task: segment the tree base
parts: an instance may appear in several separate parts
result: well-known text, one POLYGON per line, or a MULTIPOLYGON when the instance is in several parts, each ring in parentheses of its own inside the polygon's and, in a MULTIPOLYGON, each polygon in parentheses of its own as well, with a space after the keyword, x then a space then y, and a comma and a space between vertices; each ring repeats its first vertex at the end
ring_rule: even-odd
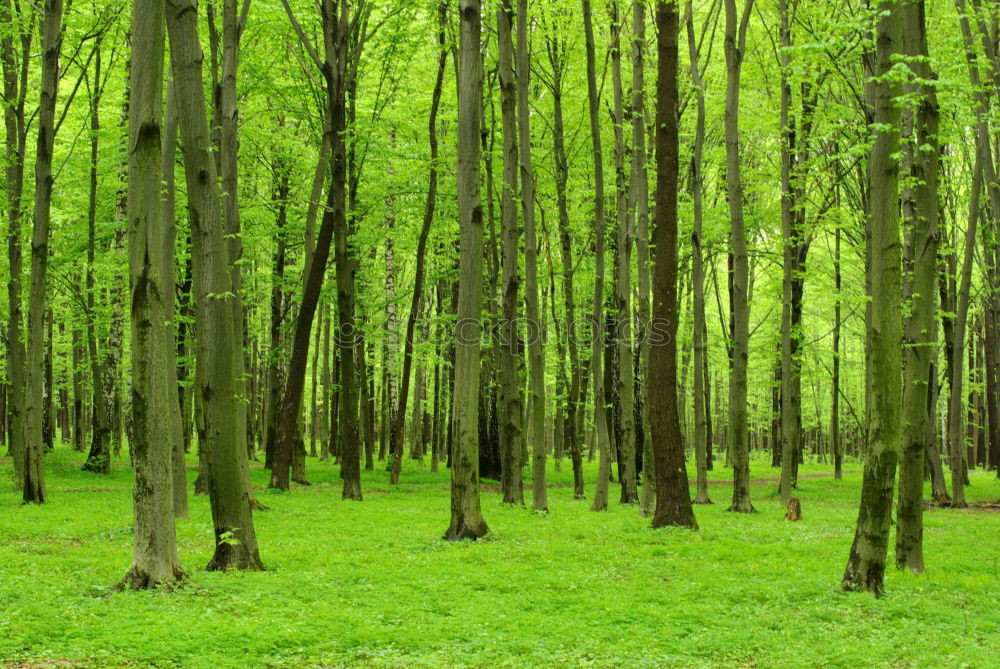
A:
POLYGON ((802 512, 800 499, 794 497, 789 500, 788 508, 784 520, 793 522, 802 520, 802 512))
POLYGON ((712 500, 707 495, 696 495, 696 496, 692 503, 700 505, 709 505, 713 504, 712 500))
POLYGON ((741 500, 741 501, 733 503, 730 507, 726 509, 727 512, 742 513, 757 513, 757 511, 749 500, 741 500))
POLYGON ((206 571, 227 571, 232 569, 250 571, 264 571, 264 566, 258 553, 255 549, 252 553, 239 544, 234 545, 226 543, 219 543, 211 560, 206 567, 206 571))
POLYGON ((179 565, 170 565, 157 570, 157 573, 134 566, 128 572, 113 588, 117 591, 130 590, 134 591, 152 589, 172 590, 179 586, 188 576, 179 565))
POLYGON ((476 521, 471 522, 467 522, 465 518, 453 519, 451 525, 443 536, 443 540, 450 541, 476 540, 485 536, 490 532, 484 520, 480 518, 476 521))
POLYGON ((346 500, 361 501, 363 500, 362 492, 360 482, 345 479, 343 484, 342 499, 346 500))

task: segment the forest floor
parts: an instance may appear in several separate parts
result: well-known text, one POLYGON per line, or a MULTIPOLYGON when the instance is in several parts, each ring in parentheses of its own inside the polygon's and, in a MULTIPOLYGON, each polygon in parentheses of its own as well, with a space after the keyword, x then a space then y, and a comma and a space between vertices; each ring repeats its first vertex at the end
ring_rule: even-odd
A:
MULTIPOLYGON (((439 539, 448 524, 449 477, 407 461, 399 488, 391 491, 384 465, 364 474, 364 502, 343 502, 336 466, 310 458, 306 468, 313 485, 280 495, 265 490, 266 474, 257 464, 252 472, 259 499, 271 509, 254 515, 266 572, 205 573, 213 546, 208 499, 191 497, 191 519, 177 522, 180 558, 191 579, 174 592, 115 592, 111 588, 129 568, 132 551, 131 471, 118 465, 109 478, 81 472, 82 455, 60 447, 45 461, 50 503, 24 507, 5 479, 0 494, 0 667, 329 667, 573 666, 578 667, 998 667, 1000 658, 1000 512, 933 509, 925 514, 926 573, 919 577, 888 567, 886 598, 842 593, 839 584, 852 538, 860 487, 860 464, 848 462, 844 481, 834 481, 826 464, 804 464, 799 491, 805 520, 789 524, 776 495, 776 472, 764 461, 753 462, 755 515, 725 513, 731 490, 713 485, 714 505, 695 507, 701 530, 651 530, 636 508, 613 503, 607 513, 590 513, 589 502, 572 500, 571 467, 550 473, 549 515, 502 506, 498 494, 483 495, 484 514, 493 534, 481 542, 452 544, 439 539)), ((1000 483, 994 473, 973 472, 967 494, 972 503, 1000 501, 1000 483)), ((727 481, 732 471, 719 467, 710 475, 714 481, 727 481)), ((595 462, 586 468, 589 495, 597 472, 595 462)), ((196 457, 189 457, 189 481, 194 480, 196 457)))

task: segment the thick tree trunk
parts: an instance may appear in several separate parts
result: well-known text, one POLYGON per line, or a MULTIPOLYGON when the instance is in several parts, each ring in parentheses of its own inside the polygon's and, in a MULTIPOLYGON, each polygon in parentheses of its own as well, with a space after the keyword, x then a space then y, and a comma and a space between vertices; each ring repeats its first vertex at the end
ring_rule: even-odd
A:
POLYGON ((903 212, 908 224, 907 255, 910 314, 904 326, 904 349, 903 430, 896 532, 896 564, 919 574, 924 569, 922 548, 924 467, 926 440, 934 419, 928 412, 930 389, 927 382, 936 353, 936 294, 938 238, 938 165, 939 159, 937 98, 931 81, 936 78, 929 65, 923 0, 912 0, 903 11, 903 43, 916 83, 909 86, 910 91, 917 94, 917 106, 912 115, 912 131, 904 150, 904 158, 909 164, 912 185, 904 189, 903 212))
POLYGON ((38 129, 35 168, 35 185, 31 275, 29 298, 24 409, 24 435, 23 498, 25 502, 42 503, 46 501, 42 445, 42 415, 43 403, 46 294, 49 248, 49 235, 53 178, 52 169, 55 127, 55 108, 59 76, 59 59, 63 33, 62 28, 63 0, 45 0, 41 22, 41 79, 39 88, 40 98, 37 119, 38 129))
POLYGON ((902 88, 886 76, 902 46, 902 15, 894 10, 894 0, 881 0, 878 7, 883 13, 876 26, 875 82, 871 85, 872 131, 875 137, 869 156, 869 202, 870 256, 879 260, 870 265, 871 313, 867 366, 870 372, 867 391, 869 408, 868 445, 857 527, 843 579, 844 590, 864 590, 880 595, 884 590, 883 579, 889 533, 895 472, 901 444, 902 364, 901 274, 902 269, 898 199, 899 167, 898 163, 900 111, 894 102, 902 88))
POLYGON ((198 326, 197 339, 197 385, 203 411, 203 424, 199 426, 199 445, 207 452, 208 484, 216 542, 214 555, 208 565, 208 570, 243 569, 262 569, 252 517, 252 491, 248 487, 246 452, 239 432, 236 366, 233 348, 241 343, 240 329, 234 321, 232 305, 227 298, 232 292, 231 276, 224 260, 228 257, 214 160, 211 156, 211 142, 206 113, 201 64, 203 58, 198 37, 196 0, 167 0, 167 24, 170 40, 170 60, 175 82, 192 232, 193 296, 198 326))
POLYGON ((652 314, 653 322, 648 385, 656 487, 656 505, 652 522, 652 527, 679 526, 697 529, 697 523, 692 509, 677 407, 677 357, 676 336, 678 325, 677 281, 679 142, 678 40, 679 22, 677 3, 660 0, 656 13, 658 64, 656 123, 656 165, 655 222, 653 232, 654 265, 652 314))
MULTIPOLYGON (((173 493, 172 462, 175 446, 173 439, 164 439, 164 435, 180 436, 173 423, 177 411, 175 369, 172 358, 173 340, 167 302, 173 303, 172 279, 168 279, 165 252, 166 226, 163 218, 162 183, 163 146, 161 137, 163 109, 164 4, 155 0, 135 0, 133 7, 129 121, 129 154, 127 206, 129 265, 131 296, 131 395, 134 474, 134 554, 132 566, 118 587, 140 589, 168 585, 185 577, 177 552, 174 523, 175 502, 173 493)), ((171 138, 168 130, 162 137, 171 138)))
POLYGON ((745 46, 745 37, 753 0, 745 0, 741 17, 737 16, 736 0, 725 0, 725 51, 727 71, 725 118, 727 192, 731 224, 732 258, 731 290, 732 298, 731 321, 732 365, 730 372, 728 438, 734 473, 733 500, 729 510, 737 512, 755 512, 750 497, 748 428, 747 423, 747 375, 749 332, 749 273, 746 234, 743 212, 743 192, 740 169, 739 109, 740 75, 745 46))
POLYGON ((446 540, 478 539, 489 531, 481 512, 479 495, 477 438, 478 430, 478 395, 480 368, 480 347, 482 295, 483 215, 480 194, 479 141, 481 121, 482 60, 480 48, 482 18, 480 0, 459 0, 460 37, 458 61, 458 129, 457 192, 460 223, 460 262, 457 310, 453 405, 454 442, 451 461, 451 523, 444 536, 446 540))

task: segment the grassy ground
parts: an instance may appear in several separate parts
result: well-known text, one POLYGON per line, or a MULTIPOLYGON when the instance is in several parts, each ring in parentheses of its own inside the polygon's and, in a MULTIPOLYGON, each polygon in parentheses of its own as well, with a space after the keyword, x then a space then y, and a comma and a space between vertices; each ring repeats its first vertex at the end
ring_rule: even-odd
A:
MULTIPOLYGON (((448 523, 448 478, 407 463, 401 487, 390 492, 385 471, 364 472, 364 503, 340 501, 340 481, 332 464, 308 460, 313 486, 278 495, 264 490, 265 471, 252 471, 259 497, 271 510, 254 515, 265 573, 206 573, 212 538, 207 499, 193 497, 191 519, 177 522, 180 556, 191 580, 176 592, 114 593, 110 587, 127 571, 132 553, 130 470, 118 465, 109 478, 82 473, 80 455, 61 449, 46 458, 50 504, 23 507, 6 480, 0 493, 0 665, 239 667, 363 666, 832 667, 1000 667, 1000 512, 932 510, 926 514, 925 545, 928 573, 918 577, 888 569, 886 599, 840 592, 838 587, 852 536, 860 484, 860 465, 851 464, 842 483, 829 478, 829 465, 804 465, 800 490, 805 520, 787 524, 776 496, 775 472, 764 462, 754 462, 756 515, 742 516, 723 512, 731 494, 729 469, 712 472, 714 505, 696 508, 701 531, 651 530, 634 508, 613 504, 609 513, 590 513, 588 502, 572 500, 570 467, 551 473, 550 515, 502 507, 496 494, 484 494, 484 513, 494 535, 477 543, 451 544, 439 540, 448 523)), ((1000 499, 1000 484, 992 473, 974 472, 968 495, 971 502, 1000 499)), ((596 470, 588 465, 588 492, 596 470)))

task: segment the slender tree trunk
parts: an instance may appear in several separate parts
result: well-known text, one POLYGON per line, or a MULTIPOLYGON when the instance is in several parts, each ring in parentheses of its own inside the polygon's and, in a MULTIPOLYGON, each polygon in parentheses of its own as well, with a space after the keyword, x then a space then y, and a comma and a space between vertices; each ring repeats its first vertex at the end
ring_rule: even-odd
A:
POLYGON ((833 453, 835 479, 839 481, 843 479, 843 445, 840 431, 841 355, 842 301, 841 250, 841 230, 839 226, 835 230, 834 276, 836 294, 834 312, 834 326, 832 338, 833 344, 831 418, 831 449, 833 453))
POLYGON ((283 318, 285 311, 285 296, 283 288, 286 259, 286 235, 288 202, 290 190, 289 173, 283 161, 278 161, 276 184, 272 198, 277 204, 275 251, 272 268, 271 280, 270 321, 270 342, 267 367, 267 394, 265 428, 266 432, 265 451, 265 467, 269 468, 273 467, 273 459, 277 437, 277 420, 282 388, 281 359, 283 349, 281 340, 283 318))
POLYGON ((482 19, 480 0, 459 0, 460 40, 458 54, 458 139, 457 189, 460 224, 460 263, 457 307, 455 369, 453 404, 454 443, 451 460, 451 523, 443 538, 453 541, 483 537, 489 531, 481 512, 479 495, 477 438, 478 430, 478 395, 480 368, 480 345, 482 296, 483 216, 480 194, 479 141, 481 121, 482 60, 480 48, 482 19))
POLYGON ((582 6, 586 39, 588 103, 594 167, 594 183, 595 189, 594 206, 595 276, 593 310, 591 328, 592 347, 591 372, 593 381, 594 415, 596 439, 600 458, 595 492, 591 508, 595 511, 606 510, 608 501, 608 482, 610 474, 610 441, 605 403, 605 393, 603 351, 604 343, 603 339, 604 323, 603 311, 604 293, 605 218, 603 156, 600 127, 600 108, 597 87, 596 62, 591 4, 591 0, 582 0, 582 6))
POLYGON ((438 42, 439 50, 437 71, 432 96, 428 127, 431 163, 423 219, 417 248, 414 287, 404 343, 402 380, 398 408, 394 411, 390 444, 393 457, 390 484, 398 484, 403 445, 403 426, 413 354, 413 341, 417 317, 424 284, 426 251, 430 228, 434 218, 438 181, 437 163, 438 157, 437 118, 442 92, 448 52, 445 46, 445 31, 447 20, 447 7, 444 3, 438 5, 438 42))
POLYGON ((513 10, 511 0, 506 0, 497 8, 498 66, 501 101, 503 136, 503 185, 501 201, 502 269, 502 319, 498 329, 499 336, 496 345, 499 373, 498 398, 498 413, 503 503, 524 505, 521 456, 524 439, 524 420, 525 410, 518 369, 522 352, 521 334, 518 328, 519 286, 519 246, 520 232, 516 205, 518 188, 517 178, 518 162, 517 96, 514 66, 514 48, 512 40, 513 10))
POLYGON ((733 462, 734 477, 733 500, 729 510, 737 512, 755 512, 750 497, 748 428, 747 423, 747 371, 749 334, 748 257, 743 207, 743 191, 740 172, 739 103, 741 65, 745 49, 745 37, 753 0, 745 0, 741 17, 737 17, 736 0, 725 0, 725 49, 727 76, 725 119, 727 191, 731 224, 732 258, 732 300, 731 321, 732 366, 730 372, 729 413, 728 439, 733 462))
POLYGON ((177 552, 174 522, 175 502, 171 472, 175 443, 163 436, 180 437, 173 423, 178 408, 172 356, 173 340, 166 301, 173 301, 172 280, 166 278, 164 205, 161 191, 163 159, 162 128, 164 33, 164 4, 155 0, 134 0, 131 36, 133 65, 130 72, 129 155, 127 203, 129 266, 131 297, 131 393, 134 475, 134 555, 131 568, 118 586, 139 589, 161 586, 185 578, 177 552))
POLYGON ((869 201, 870 255, 879 261, 871 263, 871 319, 868 367, 870 371, 867 391, 869 408, 868 445, 856 533, 843 579, 844 590, 865 590, 879 595, 884 591, 883 578, 886 558, 895 474, 902 437, 901 410, 903 395, 901 370, 902 362, 901 276, 902 270, 898 199, 899 167, 898 163, 900 111, 894 102, 902 88, 886 76, 902 46, 902 13, 894 11, 894 0, 881 0, 878 7, 882 14, 877 24, 875 38, 874 83, 870 86, 873 114, 872 131, 875 137, 869 156, 869 201))
POLYGON ((8 280, 7 375, 9 383, 8 410, 9 422, 7 426, 9 450, 13 462, 14 486, 19 489, 23 486, 25 457, 25 394, 26 374, 25 347, 23 339, 22 286, 23 263, 22 256, 22 200, 24 180, 24 161, 27 132, 25 117, 26 82, 31 53, 32 31, 24 31, 15 27, 15 16, 11 13, 11 0, 0 2, 0 23, 3 27, 3 34, 0 38, 0 61, 2 65, 4 84, 4 97, 5 145, 7 158, 5 163, 9 276, 8 280), (20 55, 15 51, 14 36, 20 36, 20 55))
POLYGON ((208 467, 208 485, 216 542, 214 555, 208 565, 209 570, 262 569, 252 517, 252 492, 248 487, 246 452, 239 433, 236 364, 232 350, 242 342, 238 325, 234 322, 232 305, 226 297, 232 293, 231 276, 226 263, 219 260, 228 258, 223 223, 220 219, 221 205, 206 113, 201 64, 203 58, 198 36, 196 0, 167 0, 167 26, 170 39, 170 60, 175 84, 192 230, 193 296, 198 326, 197 341, 198 372, 197 381, 204 421, 199 430, 199 446, 205 450, 208 467))
MULTIPOLYGON (((178 394, 179 387, 178 380, 175 304, 176 287, 175 274, 175 248, 176 232, 175 209, 175 158, 177 130, 175 87, 172 81, 168 83, 161 152, 163 191, 162 217, 163 221, 163 305, 165 320, 164 333, 168 368, 167 377, 171 410, 170 417, 170 437, 172 446, 173 506, 175 517, 188 518, 187 484, 181 398, 178 394)), ((162 30, 158 41, 162 44, 162 30)))
POLYGON ((521 175, 521 200, 524 223, 525 265, 525 308, 528 327, 528 345, 529 378, 528 401, 531 408, 528 429, 528 441, 531 445, 533 510, 547 512, 545 421, 545 369, 543 337, 540 321, 538 294, 537 261, 538 242, 536 236, 535 211, 535 188, 531 149, 529 85, 530 81, 528 0, 518 0, 517 21, 517 81, 519 148, 521 175))
MULTIPOLYGON (((83 382, 84 353, 82 343, 82 333, 80 329, 74 326, 72 330, 72 396, 71 419, 71 434, 74 452, 83 452, 86 433, 84 414, 85 398, 83 382)), ((10 425, 5 424, 8 430, 10 425)), ((11 391, 8 390, 8 398, 11 391)))
POLYGON ((51 204, 53 177, 52 170, 55 127, 55 109, 59 75, 59 59, 63 33, 62 28, 63 0, 45 0, 41 25, 41 67, 40 98, 37 119, 38 129, 35 168, 35 190, 31 274, 29 298, 26 367, 27 371, 24 402, 24 443, 23 498, 25 502, 42 503, 46 501, 42 447, 42 424, 46 296, 49 248, 51 204))
POLYGON ((586 371, 582 364, 578 341, 579 332, 575 314, 574 264, 567 193, 567 186, 569 169, 565 146, 563 108, 563 81, 567 47, 565 39, 560 36, 547 39, 546 46, 552 71, 551 88, 553 99, 553 139, 555 170, 555 179, 561 252, 563 297, 565 304, 565 333, 569 358, 569 392, 566 403, 566 425, 564 429, 564 439, 572 461, 574 481, 574 499, 584 498, 584 485, 582 461, 582 431, 579 426, 585 403, 582 378, 586 371))
POLYGON ((621 77, 621 38, 623 25, 618 2, 610 4, 613 40, 610 48, 613 92, 613 104, 612 108, 615 144, 616 198, 616 263, 614 301, 617 314, 612 341, 616 351, 617 373, 615 380, 618 390, 620 434, 619 453, 620 502, 624 504, 637 503, 635 418, 634 413, 634 372, 632 343, 631 272, 631 252, 632 236, 629 229, 628 180, 626 173, 626 155, 622 82, 621 77))
MULTIPOLYGON (((703 215, 703 150, 705 139, 706 111, 704 87, 698 62, 698 49, 695 36, 692 1, 688 0, 685 10, 685 17, 691 75, 696 97, 697 111, 694 152, 692 158, 692 189, 693 211, 692 253, 694 377, 694 405, 695 417, 694 448, 696 457, 697 485, 694 504, 712 504, 708 494, 707 464, 708 444, 708 412, 710 408, 707 393, 707 332, 705 314, 703 239, 702 235, 703 215)), ((642 0, 636 0, 637 8, 642 0)))

